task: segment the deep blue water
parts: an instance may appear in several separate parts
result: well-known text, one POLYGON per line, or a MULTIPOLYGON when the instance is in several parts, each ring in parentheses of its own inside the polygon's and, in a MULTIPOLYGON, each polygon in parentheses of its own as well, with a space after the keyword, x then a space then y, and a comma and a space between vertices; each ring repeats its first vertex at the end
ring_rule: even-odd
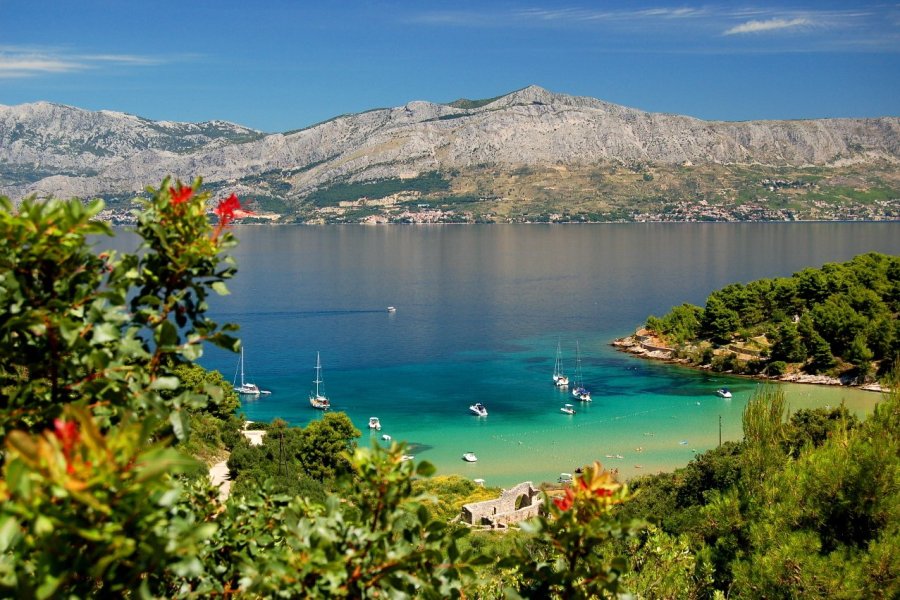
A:
MULTIPOLYGON (((439 473, 485 478, 490 485, 509 485, 525 480, 555 480, 559 473, 598 459, 627 476, 680 465, 717 442, 720 415, 725 439, 740 437, 740 411, 757 384, 639 360, 612 350, 610 340, 632 332, 649 314, 663 315, 671 306, 685 301, 702 305, 708 293, 729 283, 780 276, 871 251, 900 255, 900 223, 788 223, 784 224, 665 224, 433 226, 237 226, 241 244, 234 253, 241 271, 229 285, 233 294, 213 300, 212 317, 240 324, 248 378, 273 394, 246 400, 243 409, 249 420, 269 420, 277 415, 299 426, 322 415, 308 404, 317 351, 321 352, 325 391, 336 410, 346 411, 363 433, 362 443, 381 443, 382 433, 411 444, 414 455, 437 464, 439 473), (553 387, 551 379, 557 342, 562 344, 565 369, 572 375, 576 340, 580 345, 585 382, 595 401, 583 405, 553 387), (485 419, 471 416, 468 405, 482 401, 491 413, 485 419), (385 429, 376 435, 365 429, 369 416, 378 416, 385 429), (726 402, 713 394, 723 384, 735 390, 735 399, 726 402), (573 402, 579 412, 572 417, 558 411, 564 402, 573 402), (478 463, 461 462, 463 451, 476 451, 478 463)), ((785 385, 792 407, 845 401, 864 413, 877 398, 859 391, 785 385)), ((231 377, 236 373, 237 356, 211 348, 200 362, 231 377)))

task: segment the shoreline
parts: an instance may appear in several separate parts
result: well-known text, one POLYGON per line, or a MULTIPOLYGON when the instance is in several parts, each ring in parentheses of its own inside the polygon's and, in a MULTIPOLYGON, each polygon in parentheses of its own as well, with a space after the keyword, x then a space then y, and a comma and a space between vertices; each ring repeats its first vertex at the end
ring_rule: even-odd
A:
MULTIPOLYGON (((674 350, 665 346, 656 338, 652 338, 635 334, 614 340, 609 344, 619 351, 641 358, 680 366, 701 371, 712 372, 709 366, 694 364, 687 359, 673 358, 674 350), (650 338, 655 343, 649 343, 650 338)), ((848 378, 839 378, 822 375, 815 375, 800 373, 792 373, 776 376, 737 374, 727 371, 721 373, 736 377, 759 381, 775 381, 789 383, 807 384, 845 387, 874 392, 884 392, 889 391, 877 382, 863 385, 853 385, 848 378)))

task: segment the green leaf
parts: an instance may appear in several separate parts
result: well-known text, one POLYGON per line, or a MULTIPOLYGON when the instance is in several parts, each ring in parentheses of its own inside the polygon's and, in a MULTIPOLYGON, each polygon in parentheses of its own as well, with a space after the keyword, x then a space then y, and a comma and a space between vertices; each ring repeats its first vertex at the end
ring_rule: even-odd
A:
POLYGON ((431 477, 436 471, 434 465, 427 461, 420 461, 416 466, 416 474, 423 477, 431 477))
POLYGON ((175 390, 179 388, 180 384, 178 377, 170 376, 163 376, 156 379, 150 384, 150 389, 157 390, 175 390))
POLYGON ((0 524, 0 552, 6 552, 12 548, 18 541, 21 538, 20 525, 16 519, 12 515, 7 515, 0 524))
POLYGON ((217 281, 212 283, 211 287, 218 295, 223 296, 231 294, 225 283, 220 281, 217 281))
POLYGON ((119 338, 119 328, 115 325, 111 323, 101 323, 93 328, 93 332, 92 339, 95 344, 101 344, 116 340, 119 338))

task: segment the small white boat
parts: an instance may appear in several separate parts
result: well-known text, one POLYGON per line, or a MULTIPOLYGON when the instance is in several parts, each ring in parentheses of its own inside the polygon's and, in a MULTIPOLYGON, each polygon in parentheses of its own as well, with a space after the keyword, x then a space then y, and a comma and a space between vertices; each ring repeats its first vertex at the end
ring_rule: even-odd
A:
POLYGON ((466 452, 462 457, 464 461, 469 462, 476 462, 478 459, 474 452, 466 452))
POLYGON ((384 434, 380 437, 382 437, 382 440, 389 441, 393 440, 392 439, 392 437, 388 434, 384 434))
POLYGON ((371 429, 377 430, 381 430, 381 426, 380 421, 378 417, 370 417, 368 423, 368 427, 371 429))
POLYGON ((571 415, 577 414, 576 413, 572 404, 565 404, 564 406, 560 408, 560 412, 571 415))
POLYGON ((240 385, 236 384, 237 373, 233 382, 234 390, 240 394, 247 395, 253 395, 270 394, 271 392, 266 390, 262 390, 255 384, 245 381, 244 368, 244 350, 242 346, 239 362, 240 380, 240 385))
POLYGON ((408 455, 404 454, 401 458, 402 461, 410 461, 414 460, 415 456, 413 455, 408 455))
POLYGON ((570 473, 561 472, 558 481, 559 483, 570 484, 573 482, 573 475, 570 473))
POLYGON ((480 417, 484 417, 488 416, 488 412, 485 406, 481 403, 477 403, 470 406, 469 409, 472 413, 480 417))
POLYGON ((719 397, 726 398, 732 398, 732 394, 728 388, 723 387, 717 390, 716 393, 719 397))
POLYGON ((397 309, 393 306, 388 306, 387 308, 387 312, 392 313, 396 312, 397 309))
POLYGON ((319 351, 317 353, 316 376, 314 383, 316 384, 315 393, 310 392, 309 400, 312 407, 321 410, 327 410, 330 406, 330 401, 324 394, 320 392, 320 386, 323 382, 321 375, 321 364, 319 351))

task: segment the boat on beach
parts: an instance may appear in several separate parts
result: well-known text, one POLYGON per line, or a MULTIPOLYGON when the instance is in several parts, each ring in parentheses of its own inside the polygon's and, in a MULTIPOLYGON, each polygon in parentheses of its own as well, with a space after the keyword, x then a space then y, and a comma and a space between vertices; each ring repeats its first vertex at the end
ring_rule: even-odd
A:
POLYGON ((321 374, 322 366, 321 368, 320 353, 317 351, 316 376, 314 382, 316 386, 315 391, 310 393, 309 398, 310 404, 313 408, 321 410, 327 410, 330 406, 330 401, 324 394, 320 392, 320 386, 323 382, 321 374))
POLYGON ((233 383, 234 390, 240 394, 247 395, 253 395, 270 394, 271 392, 266 390, 262 390, 255 384, 245 381, 244 366, 244 350, 242 346, 239 361, 240 385, 237 384, 237 372, 236 374, 233 383))
POLYGON ((470 406, 469 409, 475 415, 480 417, 484 417, 488 416, 488 412, 485 406, 481 403, 477 403, 470 406))

